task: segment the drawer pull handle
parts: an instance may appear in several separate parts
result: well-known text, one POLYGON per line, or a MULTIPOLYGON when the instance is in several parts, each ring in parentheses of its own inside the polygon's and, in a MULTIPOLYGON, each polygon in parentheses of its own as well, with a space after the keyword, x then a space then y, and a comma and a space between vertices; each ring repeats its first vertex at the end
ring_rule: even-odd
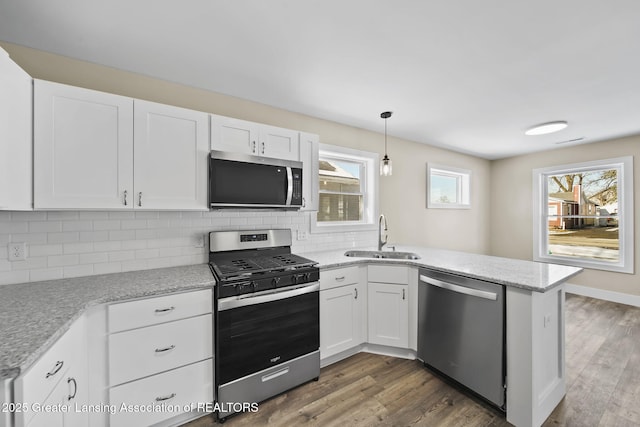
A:
POLYGON ((172 399, 176 396, 176 393, 173 393, 167 396, 161 397, 157 397, 154 399, 158 402, 164 401, 172 399))
POLYGON ((138 206, 141 207, 142 207, 142 192, 139 192, 138 199, 138 206))
POLYGON ((57 374, 63 366, 64 362, 62 361, 57 361, 54 367, 51 371, 47 373, 45 378, 49 378, 57 374))
POLYGON ((169 351, 175 349, 176 346, 175 345, 171 345, 171 346, 159 349, 157 347, 155 350, 156 353, 161 353, 169 351))
POLYGON ((173 306, 170 307, 161 309, 155 309, 155 313, 165 313, 173 311, 176 308, 173 306))
POLYGON ((289 367, 285 367, 285 368, 270 374, 265 375, 261 378, 262 382, 266 382, 281 376, 284 375, 288 374, 290 369, 289 367))
POLYGON ((123 202, 124 206, 127 206, 127 190, 124 190, 123 197, 124 195, 123 200, 124 198, 123 202))
POLYGON ((403 289, 402 292, 402 299, 405 300, 405 289, 403 289))
POLYGON ((336 282, 337 281, 341 281, 345 280, 345 276, 341 276, 339 277, 335 277, 336 282))
POLYGON ((357 288, 354 288, 355 294, 354 300, 355 298, 357 301, 358 297, 358 292, 357 288))
POLYGON ((67 382, 69 385, 72 381, 74 387, 73 392, 73 394, 70 394, 67 399, 69 401, 70 401, 76 397, 77 391, 77 382, 75 378, 70 377, 70 378, 67 379, 67 382))

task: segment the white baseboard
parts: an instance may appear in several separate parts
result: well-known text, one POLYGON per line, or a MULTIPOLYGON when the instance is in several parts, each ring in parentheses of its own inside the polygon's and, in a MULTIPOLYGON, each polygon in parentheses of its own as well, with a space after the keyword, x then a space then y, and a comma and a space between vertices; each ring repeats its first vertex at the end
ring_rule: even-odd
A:
POLYGON ((565 291, 568 293, 580 295, 618 303, 640 307, 640 296, 627 294, 613 291, 609 291, 585 286, 566 283, 565 286, 565 291))

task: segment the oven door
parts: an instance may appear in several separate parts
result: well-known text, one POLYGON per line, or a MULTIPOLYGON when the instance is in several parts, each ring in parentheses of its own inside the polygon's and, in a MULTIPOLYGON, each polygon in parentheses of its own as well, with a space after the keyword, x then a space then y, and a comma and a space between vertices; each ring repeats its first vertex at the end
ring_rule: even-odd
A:
POLYGON ((251 295, 220 299, 217 304, 216 369, 216 385, 221 385, 312 352, 319 350, 319 284, 315 282, 310 284, 251 295))

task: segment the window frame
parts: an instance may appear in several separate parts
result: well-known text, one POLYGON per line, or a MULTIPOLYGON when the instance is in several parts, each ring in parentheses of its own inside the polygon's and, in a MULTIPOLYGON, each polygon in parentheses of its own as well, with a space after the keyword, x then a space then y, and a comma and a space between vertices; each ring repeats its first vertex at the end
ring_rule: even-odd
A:
MULTIPOLYGON (((356 162, 362 164, 363 172, 361 177, 363 201, 363 219, 360 221, 317 221, 317 211, 311 215, 311 233, 340 232, 372 230, 376 229, 376 220, 378 213, 378 171, 377 167, 379 160, 379 155, 376 153, 359 150, 333 145, 320 143, 319 149, 318 161, 325 159, 331 159, 341 161, 356 162)), ((320 200, 320 190, 318 185, 318 200, 320 200)), ((315 178, 319 179, 319 175, 315 178)))
POLYGON ((533 261, 567 265, 592 269, 634 274, 634 221, 633 156, 614 158, 533 169, 533 261), (617 169, 618 207, 617 217, 619 230, 619 253, 618 262, 600 261, 594 259, 571 257, 559 255, 549 255, 548 250, 549 234, 548 177, 555 175, 560 175, 591 171, 605 170, 608 169, 617 169))
POLYGON ((467 169, 463 169, 439 164, 427 163, 427 208, 446 209, 471 209, 471 185, 472 171, 467 169), (431 201, 432 187, 433 181, 432 177, 434 171, 441 172, 439 174, 456 178, 456 191, 458 203, 440 203, 431 201))

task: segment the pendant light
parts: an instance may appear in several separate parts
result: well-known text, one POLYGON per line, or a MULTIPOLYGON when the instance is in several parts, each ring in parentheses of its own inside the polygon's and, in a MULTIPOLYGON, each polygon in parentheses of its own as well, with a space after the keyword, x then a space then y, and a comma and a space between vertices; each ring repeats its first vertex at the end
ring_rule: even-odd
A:
POLYGON ((380 176, 392 176, 392 162, 389 158, 387 154, 387 119, 392 116, 392 112, 388 111, 380 114, 379 116, 385 120, 385 153, 383 158, 380 164, 380 176))

